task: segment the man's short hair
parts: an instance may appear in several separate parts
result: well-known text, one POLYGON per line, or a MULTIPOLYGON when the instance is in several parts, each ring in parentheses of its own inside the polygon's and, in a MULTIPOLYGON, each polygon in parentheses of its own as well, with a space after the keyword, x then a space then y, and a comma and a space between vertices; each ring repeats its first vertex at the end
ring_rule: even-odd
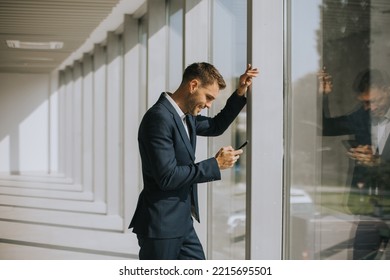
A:
POLYGON ((194 63, 188 66, 185 70, 183 74, 182 80, 182 84, 190 81, 194 79, 198 79, 200 82, 202 86, 207 86, 213 84, 217 82, 219 89, 223 89, 227 86, 222 76, 216 68, 212 65, 208 63, 204 62, 197 62, 199 63, 194 63))
POLYGON ((376 69, 371 69, 373 70, 368 69, 361 72, 357 75, 353 84, 353 90, 358 94, 366 92, 369 88, 374 87, 381 88, 385 88, 390 86, 390 79, 388 75, 385 71, 383 71, 376 69))

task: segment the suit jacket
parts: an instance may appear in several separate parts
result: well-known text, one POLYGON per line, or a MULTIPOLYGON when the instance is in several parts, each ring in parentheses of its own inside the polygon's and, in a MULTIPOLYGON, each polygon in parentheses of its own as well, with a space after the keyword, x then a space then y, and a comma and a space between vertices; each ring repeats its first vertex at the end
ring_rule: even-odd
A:
POLYGON ((184 236, 192 225, 191 210, 193 210, 194 216, 199 222, 197 184, 221 179, 221 174, 216 159, 213 157, 199 162, 195 162, 196 135, 205 136, 217 136, 222 134, 234 120, 246 103, 246 98, 233 93, 229 98, 225 106, 219 114, 212 118, 199 115, 195 117, 189 115, 189 138, 184 127, 183 122, 170 102, 162 94, 159 99, 145 114, 140 125, 138 135, 139 148, 142 164, 142 171, 144 187, 140 194, 135 212, 129 227, 133 228, 133 232, 152 238, 172 238, 184 236))
MULTIPOLYGON (((350 194, 347 201, 347 206, 351 213, 356 214, 371 215, 378 216, 390 214, 390 140, 388 136, 383 150, 380 156, 381 160, 381 164, 377 166, 369 167, 361 165, 355 164, 352 175, 350 194), (362 189, 358 187, 358 183, 365 183, 362 189)), ((331 118, 324 114, 323 119, 323 136, 354 135, 356 140, 359 145, 371 145, 371 123, 370 112, 361 107, 347 115, 331 118)), ((325 110, 327 105, 327 100, 325 100, 325 110)))

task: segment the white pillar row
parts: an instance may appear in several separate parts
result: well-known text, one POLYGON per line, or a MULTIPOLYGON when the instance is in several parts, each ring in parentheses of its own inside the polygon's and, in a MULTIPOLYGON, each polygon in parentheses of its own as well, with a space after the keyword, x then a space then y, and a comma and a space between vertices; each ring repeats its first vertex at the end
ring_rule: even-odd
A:
POLYGON ((79 61, 75 61, 73 65, 73 78, 74 84, 73 89, 72 112, 73 131, 72 135, 73 149, 72 148, 73 157, 72 165, 73 171, 73 182, 76 184, 81 184, 82 180, 82 117, 82 79, 82 66, 79 61))
POLYGON ((73 121, 73 75, 71 67, 66 67, 65 72, 65 89, 64 96, 65 94, 64 115, 64 120, 65 124, 64 129, 64 138, 65 143, 64 148, 65 170, 65 176, 68 178, 73 178, 73 171, 72 167, 73 159, 73 139, 72 141, 73 124, 72 119, 73 121))
POLYGON ((126 229, 135 210, 136 205, 141 182, 137 135, 141 109, 138 105, 141 97, 140 92, 141 83, 140 78, 140 46, 138 38, 138 20, 133 18, 129 15, 126 15, 124 21, 123 44, 123 57, 124 61, 123 70, 124 75, 123 102, 124 106, 123 110, 124 118, 124 168, 124 194, 123 198, 124 208, 124 228, 126 229))
POLYGON ((94 193, 96 201, 105 201, 106 197, 105 191, 106 181, 106 128, 106 55, 105 48, 100 45, 95 45, 93 53, 93 62, 94 66, 93 68, 94 72, 93 81, 94 94, 93 98, 94 116, 94 138, 93 148, 94 158, 93 164, 94 178, 94 193))
POLYGON ((83 159, 82 174, 84 191, 88 192, 92 192, 93 180, 93 131, 93 79, 92 56, 89 54, 84 54, 82 60, 83 69, 82 102, 82 118, 83 120, 82 125, 83 129, 82 136, 83 144, 82 142, 83 148, 82 155, 83 159))
POLYGON ((107 112, 107 184, 107 208, 108 214, 116 215, 119 214, 122 207, 121 201, 123 185, 123 107, 122 65, 121 42, 120 37, 113 32, 109 32, 107 39, 107 96, 106 100, 107 112))

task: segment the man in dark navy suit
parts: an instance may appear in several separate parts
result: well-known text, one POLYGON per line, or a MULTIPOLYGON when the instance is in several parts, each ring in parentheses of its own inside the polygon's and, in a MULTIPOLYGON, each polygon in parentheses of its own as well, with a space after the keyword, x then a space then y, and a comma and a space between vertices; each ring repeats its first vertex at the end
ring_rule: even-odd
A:
MULTIPOLYGON (((363 71, 357 76, 352 86, 357 95, 357 99, 361 102, 359 108, 344 116, 331 117, 325 112, 323 119, 323 136, 354 135, 354 146, 349 149, 348 156, 355 162, 352 176, 350 194, 347 201, 347 206, 350 212, 358 217, 358 221, 353 246, 353 259, 375 259, 379 257, 389 241, 390 231, 387 224, 390 219, 390 91, 390 79, 386 72, 375 69, 363 71)), ((319 91, 324 94, 324 108, 327 112, 327 94, 332 93, 332 85, 329 74, 322 71, 319 77, 320 84, 319 91)), ((381 258, 387 258, 384 254, 381 258)))
POLYGON ((234 149, 230 146, 221 148, 214 157, 197 162, 195 160, 196 136, 217 136, 222 134, 234 120, 246 103, 245 93, 252 82, 252 78, 258 76, 258 70, 248 66, 244 74, 240 76, 238 89, 229 97, 222 111, 213 118, 200 115, 201 110, 210 107, 219 94, 220 90, 226 87, 224 79, 213 65, 204 62, 190 64, 184 71, 182 81, 177 90, 172 93, 166 92, 162 93, 159 99, 145 114, 140 125, 138 135, 139 147, 141 158, 144 187, 139 197, 137 207, 129 228, 133 228, 133 232, 137 234, 138 241, 140 248, 139 259, 205 259, 205 254, 193 226, 193 217, 199 222, 197 184, 221 179, 220 170, 231 168, 235 163, 243 151, 234 149))

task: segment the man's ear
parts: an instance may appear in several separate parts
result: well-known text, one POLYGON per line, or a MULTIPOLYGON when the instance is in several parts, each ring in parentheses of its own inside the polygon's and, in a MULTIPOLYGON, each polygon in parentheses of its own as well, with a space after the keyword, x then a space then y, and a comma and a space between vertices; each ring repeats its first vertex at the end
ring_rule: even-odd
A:
POLYGON ((199 87, 199 81, 196 79, 194 79, 190 81, 189 84, 189 90, 191 94, 199 87))

